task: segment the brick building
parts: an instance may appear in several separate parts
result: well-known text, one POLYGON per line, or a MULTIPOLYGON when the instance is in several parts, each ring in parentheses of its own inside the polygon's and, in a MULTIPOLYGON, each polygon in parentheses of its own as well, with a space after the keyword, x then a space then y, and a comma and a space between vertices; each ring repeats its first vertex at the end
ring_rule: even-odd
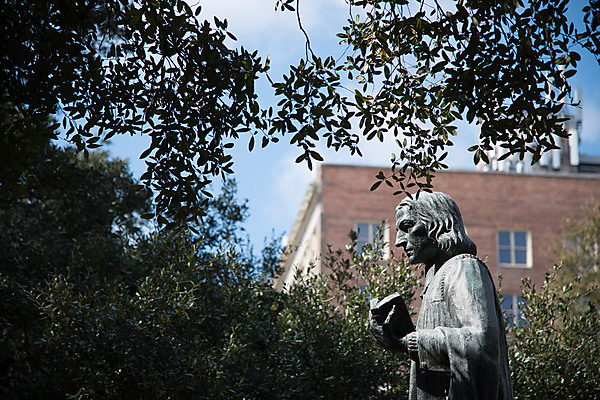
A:
MULTIPOLYGON (((600 198, 600 174, 538 172, 517 174, 501 172, 461 171, 438 172, 433 182, 434 190, 447 193, 456 201, 461 211, 467 233, 477 245, 479 257, 485 261, 494 277, 503 276, 502 289, 507 300, 504 306, 509 309, 516 306, 522 277, 530 276, 536 284, 540 284, 549 268, 556 262, 550 247, 560 239, 565 220, 581 218, 585 205, 600 198)), ((392 242, 395 236, 394 221, 394 208, 403 197, 392 195, 394 190, 383 185, 373 193, 369 190, 381 168, 343 165, 326 165, 321 166, 315 183, 310 186, 289 238, 289 244, 298 249, 287 258, 282 275, 274 282, 277 289, 293 283, 294 268, 305 269, 310 260, 316 260, 315 273, 320 272, 320 261, 317 257, 328 244, 340 249, 349 243, 348 231, 359 229, 359 241, 371 239, 375 228, 384 219, 391 228, 386 234, 386 240, 392 242)), ((400 255, 401 250, 393 248, 396 254, 400 255)))

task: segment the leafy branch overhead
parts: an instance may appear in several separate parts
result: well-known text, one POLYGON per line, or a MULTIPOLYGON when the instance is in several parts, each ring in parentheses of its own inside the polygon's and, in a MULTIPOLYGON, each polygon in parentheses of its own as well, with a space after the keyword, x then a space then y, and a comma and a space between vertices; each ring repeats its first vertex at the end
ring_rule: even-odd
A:
POLYGON ((28 123, 55 113, 67 139, 85 153, 116 135, 148 135, 152 145, 140 155, 146 160, 147 170, 141 179, 155 190, 156 215, 160 224, 196 220, 206 213, 211 177, 232 173, 232 156, 229 151, 241 132, 264 128, 253 81, 269 67, 255 52, 227 47, 226 39, 236 39, 227 29, 226 20, 202 21, 198 17, 202 7, 193 10, 184 0, 158 1, 97 0, 93 1, 13 1, 1 8, 0 17, 3 32, 8 34, 1 46, 2 82, 10 82, 1 90, 3 115, 12 115, 0 121, 2 131, 18 142, 28 123))
POLYGON ((358 120, 360 136, 368 140, 393 135, 398 146, 390 176, 378 175, 379 182, 398 181, 402 192, 410 186, 429 187, 432 171, 447 168, 442 162, 457 133, 456 122, 462 120, 477 124, 480 130, 479 142, 470 148, 476 163, 489 161, 486 152, 498 145, 507 150, 504 157, 515 153, 522 159, 529 153, 534 164, 545 151, 557 148, 556 137, 567 137, 561 112, 571 96, 570 78, 575 74, 580 55, 576 50, 588 51, 598 60, 600 56, 600 2, 593 1, 583 7, 583 21, 570 21, 566 18, 569 1, 531 1, 526 3, 515 0, 490 2, 466 1, 451 2, 423 1, 416 2, 402 1, 350 0, 351 17, 339 36, 351 52, 342 63, 324 62, 313 56, 311 78, 304 73, 311 69, 300 63, 300 73, 294 71, 277 90, 286 100, 284 107, 292 101, 308 138, 320 136, 313 131, 322 129, 325 121, 343 121, 333 130, 326 125, 322 135, 329 145, 344 145, 357 150, 358 136, 351 136, 350 118, 358 120), (344 74, 356 86, 351 97, 340 96, 340 77, 333 74, 344 74), (310 81, 310 90, 292 92, 288 88, 302 88, 310 81), (334 110, 335 117, 321 116, 334 110))
POLYGON ((429 187, 433 171, 445 168, 443 160, 456 132, 456 120, 465 119, 480 126, 480 141, 472 147, 475 162, 488 160, 485 151, 499 144, 511 154, 533 154, 534 162, 545 151, 556 147, 556 137, 565 136, 560 113, 570 93, 569 79, 575 74, 580 48, 600 57, 600 4, 595 0, 583 9, 584 21, 569 21, 565 15, 570 1, 527 1, 467 2, 407 1, 349 0, 350 19, 339 35, 347 50, 345 59, 316 56, 302 24, 299 0, 273 0, 277 10, 297 13, 299 28, 306 36, 306 57, 272 86, 279 103, 269 109, 259 104, 254 82, 268 71, 269 63, 256 53, 237 46, 225 19, 203 20, 202 1, 193 9, 185 0, 146 1, 142 0, 36 1, 15 0, 0 8, 0 27, 6 36, 0 44, 0 133, 0 188, 11 190, 18 185, 19 173, 26 168, 28 152, 62 133, 85 154, 116 135, 144 135, 152 138, 149 148, 141 154, 148 167, 141 180, 155 191, 155 214, 160 224, 173 227, 199 221, 206 213, 212 178, 233 173, 233 149, 241 139, 252 151, 258 141, 264 147, 285 137, 301 150, 296 162, 305 162, 309 168, 323 158, 315 148, 320 141, 328 147, 361 155, 360 140, 380 140, 393 135, 398 145, 390 175, 377 178, 382 182, 398 183, 399 191, 429 187), (47 122, 53 114, 57 121, 47 122))

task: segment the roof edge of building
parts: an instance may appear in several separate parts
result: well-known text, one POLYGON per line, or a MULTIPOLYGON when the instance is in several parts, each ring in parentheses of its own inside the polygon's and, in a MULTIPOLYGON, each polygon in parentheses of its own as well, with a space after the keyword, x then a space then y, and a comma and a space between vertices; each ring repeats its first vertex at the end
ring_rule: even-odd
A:
POLYGON ((282 290, 283 283, 290 272, 292 267, 294 256, 298 249, 306 232, 309 223, 316 208, 320 201, 321 190, 318 182, 314 182, 309 185, 290 233, 288 240, 287 248, 290 249, 282 264, 283 268, 281 274, 274 279, 273 287, 277 290, 282 290))
MULTIPOLYGON (((451 169, 443 170, 434 172, 434 175, 439 173, 443 174, 452 173, 470 174, 481 175, 501 175, 512 176, 535 177, 555 178, 578 179, 600 179, 600 173, 582 172, 568 172, 564 171, 556 172, 538 171, 517 173, 513 172, 495 171, 481 171, 474 169, 469 169, 453 168, 451 169)), ((382 170, 389 169, 389 166, 360 165, 337 163, 324 163, 319 166, 323 169, 340 167, 341 168, 361 168, 378 169, 382 170)))

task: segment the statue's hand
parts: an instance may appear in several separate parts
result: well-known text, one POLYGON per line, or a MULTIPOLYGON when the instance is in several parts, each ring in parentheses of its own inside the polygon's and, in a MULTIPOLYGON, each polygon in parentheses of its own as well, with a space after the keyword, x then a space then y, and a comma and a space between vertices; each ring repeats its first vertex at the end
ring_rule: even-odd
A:
POLYGON ((369 324, 372 335, 377 343, 386 349, 395 352, 407 352, 405 342, 402 338, 395 335, 392 329, 394 319, 396 316, 396 308, 394 305, 383 321, 381 323, 382 316, 374 314, 372 306, 370 311, 369 324))

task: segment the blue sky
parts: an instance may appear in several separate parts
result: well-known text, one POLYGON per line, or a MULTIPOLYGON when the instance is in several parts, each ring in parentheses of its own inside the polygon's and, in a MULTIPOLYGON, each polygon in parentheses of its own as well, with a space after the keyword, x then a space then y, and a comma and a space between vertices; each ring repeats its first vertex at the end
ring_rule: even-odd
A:
MULTIPOLYGON (((301 152, 284 139, 263 149, 257 148, 250 154, 247 150, 248 138, 243 138, 236 145, 234 155, 234 167, 239 197, 248 199, 251 215, 246 224, 247 232, 258 251, 261 247, 265 238, 275 234, 286 234, 290 231, 308 185, 314 180, 316 168, 311 172, 304 163, 299 165, 293 162, 301 152)), ((265 57, 270 55, 271 65, 270 75, 276 80, 304 55, 304 38, 298 28, 295 13, 274 11, 275 0, 203 0, 200 18, 211 19, 214 14, 229 21, 229 30, 238 37, 238 43, 249 49, 256 49, 265 57)), ((303 26, 308 31, 314 52, 323 57, 331 55, 336 58, 342 55, 344 48, 338 45, 339 40, 335 35, 345 23, 348 17, 348 7, 343 0, 304 0, 300 2, 303 26)), ((584 56, 573 82, 574 87, 582 89, 583 127, 581 137, 580 151, 585 154, 600 156, 600 68, 593 58, 584 56)), ((337 153, 323 147, 319 148, 327 163, 343 163, 364 165, 389 166, 391 154, 395 150, 392 143, 363 142, 361 148, 364 157, 352 157, 346 152, 337 153)), ((138 158, 149 142, 148 138, 132 137, 115 138, 107 149, 115 156, 129 159, 134 173, 138 178, 144 171, 146 166, 138 158)), ((459 127, 459 135, 454 141, 455 145, 447 159, 449 166, 458 169, 474 169, 471 155, 465 150, 470 146, 477 143, 477 132, 475 128, 465 125, 459 127)), ((275 103, 272 93, 265 79, 258 86, 263 108, 275 103)))

